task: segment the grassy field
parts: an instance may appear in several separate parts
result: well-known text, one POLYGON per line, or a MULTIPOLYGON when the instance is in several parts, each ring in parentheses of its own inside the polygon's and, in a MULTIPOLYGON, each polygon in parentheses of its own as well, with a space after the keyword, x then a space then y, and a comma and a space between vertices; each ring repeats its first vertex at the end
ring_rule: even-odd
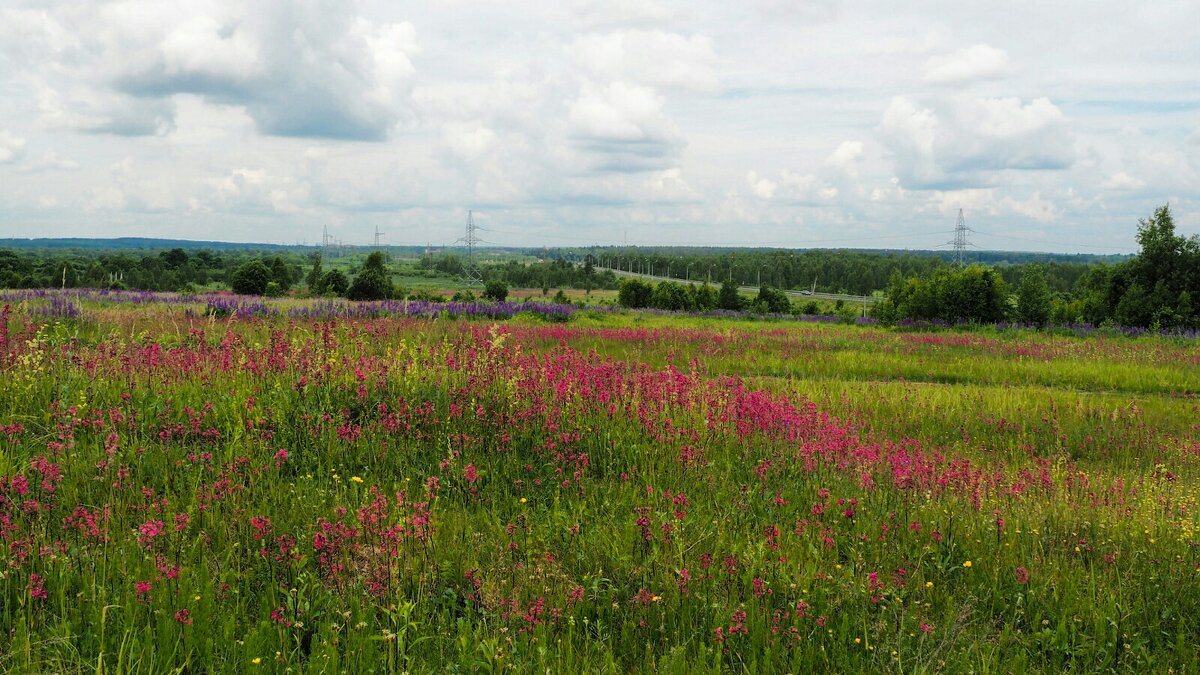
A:
POLYGON ((0 608, 0 670, 8 672, 666 672, 1200 672, 1200 489, 1200 344, 1166 337, 1068 337, 1026 332, 907 332, 857 326, 578 312, 563 324, 523 315, 504 321, 436 318, 206 315, 203 303, 84 301, 70 317, 41 311, 43 300, 10 303, 0 316, 0 608))

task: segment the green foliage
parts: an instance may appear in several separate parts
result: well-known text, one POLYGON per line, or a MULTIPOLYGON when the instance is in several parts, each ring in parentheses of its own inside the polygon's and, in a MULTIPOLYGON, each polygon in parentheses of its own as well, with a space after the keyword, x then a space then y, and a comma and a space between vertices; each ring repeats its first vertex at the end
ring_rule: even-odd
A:
POLYGON ((1036 265, 1031 265, 1026 267, 1023 273, 1017 295, 1017 303, 1016 316, 1018 321, 1022 323, 1041 327, 1046 325, 1050 318, 1053 301, 1052 295, 1041 267, 1036 265))
POLYGON ((768 285, 765 285, 760 287, 754 302, 755 307, 761 308, 761 311, 773 313, 787 313, 790 309, 790 301, 787 296, 782 290, 774 288, 768 285))
POLYGON ((621 306, 629 308, 645 308, 651 305, 654 289, 651 284, 636 278, 628 278, 622 280, 619 288, 618 301, 621 306))
POLYGON ((1085 290, 1088 297, 1088 320, 1098 323, 1095 319, 1128 326, 1168 328, 1176 327, 1193 328, 1200 326, 1197 320, 1200 313, 1200 240, 1195 236, 1188 238, 1175 234, 1174 219, 1167 205, 1157 209, 1151 218, 1139 221, 1137 237, 1141 250, 1134 258, 1088 280, 1085 290))
POLYGON ((716 290, 706 282, 699 286, 689 286, 693 291, 693 304, 696 310, 701 311, 710 311, 717 308, 718 300, 718 294, 716 290))
POLYGON ((739 311, 745 308, 745 302, 738 290, 738 285, 734 282, 728 280, 722 284, 717 300, 717 308, 724 310, 739 311))
POLYGON ((306 278, 306 282, 310 293, 317 295, 324 293, 325 289, 325 277, 322 270, 322 254, 318 251, 312 254, 311 263, 311 268, 306 278))
POLYGON ((360 301, 375 301, 390 298, 392 291, 390 274, 387 270, 384 256, 379 250, 370 254, 365 261, 362 269, 346 291, 346 297, 351 300, 360 301))
POLYGON ((483 293, 483 297, 494 302, 501 302, 506 299, 509 291, 507 284, 500 280, 495 279, 487 282, 483 293))
POLYGON ((294 282, 293 270, 281 256, 276 256, 271 259, 270 267, 271 269, 271 280, 275 283, 281 291, 285 291, 289 290, 294 282))
POLYGON ((322 293, 326 293, 338 296, 345 296, 350 286, 350 282, 345 273, 338 269, 331 269, 323 275, 322 279, 318 287, 322 293))
POLYGON ((903 319, 949 322, 994 323, 1005 320, 1008 310, 1008 288, 1003 279, 993 270, 977 265, 971 265, 964 268, 942 268, 927 278, 912 277, 906 279, 894 275, 885 306, 880 309, 879 318, 889 321, 903 319))
POLYGON ((271 270, 260 260, 254 260, 240 266, 233 274, 231 281, 232 290, 236 293, 246 295, 264 295, 271 278, 271 270))
POLYGON ((665 281, 657 284, 652 291, 650 302, 651 307, 658 309, 673 311, 684 311, 693 309, 693 297, 684 285, 676 282, 665 281))

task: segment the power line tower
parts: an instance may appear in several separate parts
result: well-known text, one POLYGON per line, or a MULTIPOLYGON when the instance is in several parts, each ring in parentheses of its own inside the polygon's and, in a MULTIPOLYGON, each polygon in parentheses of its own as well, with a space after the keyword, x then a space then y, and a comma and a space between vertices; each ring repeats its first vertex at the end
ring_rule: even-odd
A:
POLYGON ((468 253, 463 275, 464 279, 469 285, 478 286, 483 286, 482 276, 476 262, 475 247, 481 240, 478 234, 480 227, 475 224, 473 217, 473 211, 469 210, 465 236, 459 240, 467 246, 468 253))
POLYGON ((953 246, 955 253, 956 262, 960 267, 964 262, 964 253, 968 247, 974 245, 967 238, 967 234, 972 231, 966 225, 963 211, 960 207, 956 222, 954 238, 949 244, 953 246))
POLYGON ((376 225, 374 235, 374 245, 376 249, 380 246, 381 238, 384 234, 379 229, 376 225))

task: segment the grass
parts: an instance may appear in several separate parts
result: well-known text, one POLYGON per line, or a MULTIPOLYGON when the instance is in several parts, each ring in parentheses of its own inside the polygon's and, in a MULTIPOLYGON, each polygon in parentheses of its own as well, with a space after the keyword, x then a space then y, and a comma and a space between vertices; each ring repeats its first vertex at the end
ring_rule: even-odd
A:
POLYGON ((1197 551, 1200 362, 1193 344, 1161 338, 1076 338, 1026 333, 907 333, 860 327, 627 315, 578 315, 567 324, 399 319, 290 321, 284 318, 205 319, 176 306, 94 303, 74 319, 45 322, 18 308, 4 320, 0 340, 0 484, 0 669, 11 672, 814 672, 1010 672, 1193 671, 1200 668, 1200 560, 1197 551))

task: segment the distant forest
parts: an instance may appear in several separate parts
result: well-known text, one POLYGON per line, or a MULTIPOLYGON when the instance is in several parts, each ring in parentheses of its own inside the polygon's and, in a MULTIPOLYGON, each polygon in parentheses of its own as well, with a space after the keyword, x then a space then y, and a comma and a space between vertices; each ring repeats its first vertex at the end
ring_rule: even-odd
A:
MULTIPOLYGON (((879 307, 893 318, 982 321, 1017 319, 1034 323, 1085 323, 1151 327, 1196 327, 1200 322, 1200 240, 1177 235, 1169 208, 1164 206, 1136 226, 1140 253, 1130 256, 971 251, 963 268, 945 251, 740 249, 691 247, 628 248, 624 247, 489 249, 479 256, 482 280, 507 287, 617 289, 620 285, 615 269, 683 280, 707 280, 715 286, 757 286, 888 297, 879 307)), ((185 292, 224 287, 266 294, 356 295, 369 272, 373 297, 406 297, 394 277, 440 278, 454 288, 467 269, 462 251, 428 253, 421 247, 388 247, 392 262, 364 247, 351 247, 336 266, 323 269, 321 254, 315 247, 255 245, 144 239, 91 240, 87 239, 35 240, 0 240, 0 288, 102 287, 185 292), (369 269, 359 265, 364 258, 372 263, 369 269)))

